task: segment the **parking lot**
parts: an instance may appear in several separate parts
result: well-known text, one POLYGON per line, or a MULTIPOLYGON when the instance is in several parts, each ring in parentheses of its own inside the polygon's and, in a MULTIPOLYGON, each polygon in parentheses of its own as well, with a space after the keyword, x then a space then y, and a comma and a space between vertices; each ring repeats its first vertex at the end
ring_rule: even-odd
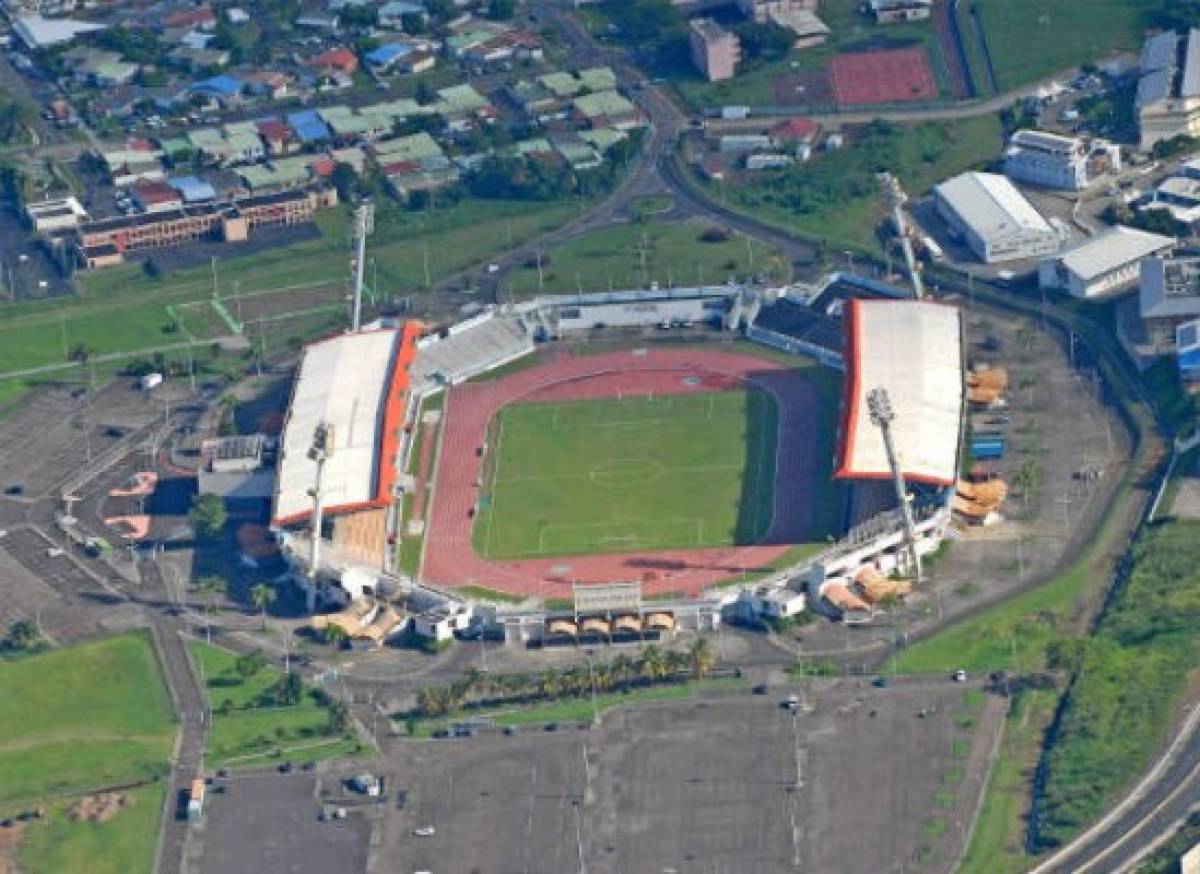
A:
POLYGON ((371 824, 362 812, 351 812, 345 819, 318 822, 321 805, 317 800, 318 776, 305 772, 286 774, 268 771, 243 773, 215 781, 224 791, 216 792, 210 786, 204 821, 194 828, 188 854, 193 858, 186 869, 209 874, 332 874, 336 872, 360 872, 366 869, 371 824))
POLYGON ((909 870, 949 871, 986 776, 985 762, 1003 711, 1003 702, 941 678, 875 687, 866 681, 834 681, 812 691, 813 710, 792 716, 779 702, 790 686, 759 697, 744 690, 691 701, 646 705, 610 712, 598 730, 565 723, 550 733, 539 726, 524 727, 513 737, 490 731, 471 738, 395 744, 379 762, 405 796, 402 810, 391 802, 378 849, 379 870, 478 872, 718 872, 836 871, 851 874, 909 870))

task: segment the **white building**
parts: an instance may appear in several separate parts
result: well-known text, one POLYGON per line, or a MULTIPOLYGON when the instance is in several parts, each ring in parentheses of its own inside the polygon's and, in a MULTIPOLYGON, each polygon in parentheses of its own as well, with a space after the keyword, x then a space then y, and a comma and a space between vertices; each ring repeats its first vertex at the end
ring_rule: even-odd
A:
POLYGON ((1187 224, 1200 220, 1200 178, 1184 175, 1176 175, 1163 180, 1157 187, 1149 192, 1137 204, 1138 211, 1159 209, 1168 211, 1175 220, 1187 224))
POLYGON ((80 221, 88 219, 88 213, 74 196, 25 204, 26 215, 34 230, 41 232, 49 232, 76 229, 80 221))
POLYGON ((1011 137, 1005 155, 1004 169, 1006 174, 1013 179, 1050 188, 1073 190, 1085 189, 1103 176, 1121 169, 1120 148, 1100 139, 1089 144, 1081 138, 1064 136, 1036 130, 1019 130, 1011 137))
POLYGON ((106 29, 106 25, 70 19, 47 19, 38 14, 16 18, 14 27, 15 33, 30 50, 37 50, 70 43, 78 36, 106 29))
POLYGON ((1055 229, 1034 208, 1006 177, 990 173, 968 172, 955 177, 934 187, 934 199, 937 212, 955 234, 960 235, 980 261, 991 263, 1050 255, 1058 251, 1064 239, 1064 232, 1055 229))
POLYGON ((1122 226, 1115 226, 1069 247, 1057 255, 1043 260, 1039 267, 1039 284, 1041 288, 1064 291, 1076 297, 1089 299, 1107 297, 1133 288, 1138 282, 1141 262, 1148 257, 1168 252, 1175 243, 1173 238, 1122 226))
POLYGON ((1136 102, 1140 131, 1140 148, 1149 149, 1158 142, 1182 135, 1193 136, 1200 134, 1200 30, 1193 29, 1185 36, 1169 31, 1149 38, 1144 45, 1139 62, 1140 77, 1137 90, 1136 102))
POLYGON ((933 0, 868 0, 866 5, 879 23, 890 23, 926 19, 932 15, 933 0))

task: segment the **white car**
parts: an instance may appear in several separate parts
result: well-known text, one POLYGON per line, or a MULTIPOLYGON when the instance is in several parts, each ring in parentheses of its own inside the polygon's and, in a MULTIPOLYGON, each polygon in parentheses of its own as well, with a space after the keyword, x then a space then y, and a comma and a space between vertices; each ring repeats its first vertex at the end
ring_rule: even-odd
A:
POLYGON ((968 678, 967 671, 960 669, 954 672, 953 677, 954 681, 961 683, 966 682, 968 678))
POLYGON ((435 835, 436 831, 435 827, 430 825, 431 826, 421 826, 414 829, 413 834, 418 837, 430 837, 435 835))

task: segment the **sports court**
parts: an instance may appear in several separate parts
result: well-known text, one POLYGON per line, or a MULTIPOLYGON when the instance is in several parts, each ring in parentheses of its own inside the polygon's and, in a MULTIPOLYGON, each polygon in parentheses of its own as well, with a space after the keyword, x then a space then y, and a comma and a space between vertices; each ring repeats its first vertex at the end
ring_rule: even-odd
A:
POLYGON ((840 54, 828 60, 828 72, 835 100, 840 106, 852 106, 930 100, 938 96, 938 87, 931 71, 923 48, 907 48, 840 54))
POLYGON ((488 468, 474 531, 476 552, 487 560, 677 548, 717 547, 758 542, 772 524, 778 414, 775 400, 763 390, 752 389, 690 394, 642 395, 514 405, 500 410, 490 430, 488 468))

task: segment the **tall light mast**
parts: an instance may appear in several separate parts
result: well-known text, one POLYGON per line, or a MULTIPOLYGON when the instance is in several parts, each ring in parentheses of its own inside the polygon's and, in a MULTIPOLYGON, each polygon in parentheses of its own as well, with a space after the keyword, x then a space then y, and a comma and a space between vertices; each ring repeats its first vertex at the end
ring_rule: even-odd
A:
POLYGON ((310 583, 308 598, 308 612, 312 612, 315 607, 316 584, 319 574, 320 548, 323 519, 323 493, 322 489, 325 463, 334 453, 334 439, 332 427, 321 421, 315 428, 312 444, 308 452, 308 457, 316 463, 314 486, 307 491, 313 502, 313 509, 310 536, 311 543, 309 568, 308 572, 310 583))
POLYGON ((877 175, 886 203, 892 211, 893 220, 899 237, 907 268, 914 291, 915 298, 919 300, 924 297, 924 289, 910 239, 907 232, 907 225, 903 213, 903 207, 908 198, 894 175, 889 172, 882 172, 877 175))
POLYGON ((922 584, 922 572, 920 558, 917 548, 914 522, 891 432, 891 424, 896 416, 886 389, 878 387, 869 391, 866 398, 869 413, 872 423, 880 429, 895 489, 902 515, 906 543, 918 586, 922 584))
POLYGON ((353 230, 356 252, 353 266, 354 272, 353 305, 351 324, 351 332, 358 333, 361 328, 361 315, 365 260, 366 238, 374 231, 374 206, 370 200, 366 200, 355 209, 353 230))

